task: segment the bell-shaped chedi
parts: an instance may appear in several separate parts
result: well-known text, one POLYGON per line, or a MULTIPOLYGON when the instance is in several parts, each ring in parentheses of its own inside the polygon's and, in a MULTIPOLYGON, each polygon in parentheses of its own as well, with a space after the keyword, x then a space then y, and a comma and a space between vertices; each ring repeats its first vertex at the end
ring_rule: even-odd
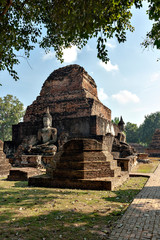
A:
POLYGON ((9 173, 9 169, 10 171, 11 166, 8 159, 7 160, 6 156, 3 151, 3 141, 0 140, 0 177, 5 176, 7 176, 9 173))
POLYGON ((92 116, 96 115, 102 117, 106 119, 111 120, 111 110, 104 106, 99 100, 97 94, 97 88, 95 82, 92 77, 88 75, 84 68, 77 65, 70 65, 54 71, 50 75, 44 83, 40 94, 34 102, 27 108, 26 113, 24 117, 24 122, 31 122, 41 121, 42 115, 47 107, 49 107, 53 120, 60 120, 68 118, 72 118, 92 116))
POLYGON ((27 136, 36 135, 39 129, 43 129, 43 116, 45 113, 48 106, 50 113, 52 117, 52 127, 56 128, 58 136, 58 141, 61 142, 63 138, 67 138, 71 139, 76 137, 89 137, 101 135, 105 135, 110 128, 111 118, 111 110, 102 104, 99 100, 97 94, 97 88, 94 80, 84 69, 78 65, 70 65, 54 71, 50 75, 44 83, 41 90, 40 94, 36 99, 31 105, 27 107, 26 113, 24 117, 24 121, 17 125, 13 126, 13 142, 18 146, 23 140, 27 136))

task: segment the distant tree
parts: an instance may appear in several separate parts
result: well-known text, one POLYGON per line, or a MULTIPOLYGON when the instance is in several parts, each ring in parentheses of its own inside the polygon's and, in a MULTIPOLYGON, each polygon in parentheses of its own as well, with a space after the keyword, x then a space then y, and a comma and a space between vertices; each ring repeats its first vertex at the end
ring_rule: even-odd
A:
POLYGON ((24 107, 22 103, 15 97, 11 95, 6 95, 5 97, 1 98, 0 99, 0 139, 3 141, 11 140, 12 136, 12 125, 16 124, 20 121, 24 114, 24 107))
POLYGON ((152 113, 149 115, 145 116, 145 120, 144 121, 140 126, 138 131, 139 133, 139 139, 142 143, 146 143, 147 145, 151 142, 152 138, 153 135, 156 129, 159 128, 160 130, 160 112, 155 112, 157 113, 152 113))
POLYGON ((125 128, 126 138, 127 142, 132 143, 138 143, 139 139, 139 135, 138 128, 137 124, 132 123, 128 122, 127 122, 125 126, 125 128))
POLYGON ((115 117, 112 121, 113 124, 114 122, 117 126, 120 120, 119 117, 115 117))
MULTIPOLYGON (((62 0, 0 0, 0 70, 7 70, 16 81, 18 78, 17 72, 13 68, 14 64, 19 64, 19 50, 24 50, 23 56, 29 57, 30 51, 34 49, 36 42, 47 51, 52 47, 53 47, 56 53, 56 57, 62 61, 63 48, 67 48, 73 45, 78 47, 80 49, 87 44, 88 40, 93 37, 97 38, 97 57, 106 63, 109 61, 107 46, 107 40, 114 37, 118 40, 119 43, 126 41, 126 34, 127 30, 133 31, 135 29, 131 24, 131 18, 132 16, 131 9, 133 5, 137 8, 142 7, 143 0, 115 0, 111 1, 107 0, 62 0), (42 31, 42 27, 46 27, 46 31, 42 31)), ((160 24, 160 13, 159 0, 148 0, 148 9, 147 13, 153 24, 152 28, 143 44, 146 48, 150 45, 160 48, 160 36, 159 32, 160 24)))

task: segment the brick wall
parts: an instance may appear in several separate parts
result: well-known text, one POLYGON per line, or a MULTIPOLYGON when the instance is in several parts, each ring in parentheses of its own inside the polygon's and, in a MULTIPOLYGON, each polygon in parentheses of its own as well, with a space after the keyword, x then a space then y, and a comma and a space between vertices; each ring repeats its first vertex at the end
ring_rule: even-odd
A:
POLYGON ((97 94, 97 89, 96 85, 94 81, 83 68, 77 65, 71 65, 66 67, 58 69, 51 74, 44 83, 40 94, 37 98, 31 105, 27 107, 26 113, 24 117, 24 122, 30 122, 28 121, 36 122, 40 121, 44 112, 45 112, 47 107, 49 106, 51 114, 54 120, 58 120, 66 118, 72 118, 88 116, 95 115, 103 117, 111 121, 111 110, 103 105, 99 100, 97 94))

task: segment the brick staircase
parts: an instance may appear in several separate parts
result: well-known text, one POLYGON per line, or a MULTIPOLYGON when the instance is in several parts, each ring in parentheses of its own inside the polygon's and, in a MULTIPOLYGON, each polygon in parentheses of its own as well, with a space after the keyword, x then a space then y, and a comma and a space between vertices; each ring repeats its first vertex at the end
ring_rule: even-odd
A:
POLYGON ((113 160, 113 156, 107 150, 103 145, 103 144, 93 139, 80 139, 78 140, 71 140, 65 144, 61 153, 55 169, 48 172, 51 173, 50 177, 46 175, 46 176, 39 178, 37 177, 33 178, 29 178, 29 185, 40 186, 52 187, 73 188, 89 189, 102 190, 112 190, 116 186, 123 183, 129 176, 129 172, 122 172, 120 167, 117 166, 117 161, 113 160))
MULTIPOLYGON (((89 179, 105 177, 116 177, 120 175, 121 175, 121 168, 117 166, 116 162, 111 155, 111 160, 106 161, 106 160, 105 156, 97 161, 94 160, 94 152, 93 155, 90 159, 86 157, 83 159, 78 158, 78 162, 74 155, 73 154, 71 158, 70 156, 70 160, 66 161, 65 157, 62 157, 57 165, 56 169, 53 173, 53 177, 65 178, 74 179, 89 179)), ((89 155, 92 153, 88 153, 89 155)), ((84 156, 81 157, 84 158, 84 156)))

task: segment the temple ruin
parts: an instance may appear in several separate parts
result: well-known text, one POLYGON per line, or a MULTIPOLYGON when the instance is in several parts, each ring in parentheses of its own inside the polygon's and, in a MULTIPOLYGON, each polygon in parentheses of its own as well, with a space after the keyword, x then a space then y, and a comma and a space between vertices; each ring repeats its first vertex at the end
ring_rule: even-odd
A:
POLYGON ((10 168, 11 170, 11 164, 10 164, 8 159, 6 157, 5 153, 3 151, 3 143, 0 139, 0 177, 6 177, 9 173, 10 168))
POLYGON ((15 159, 20 164, 26 165, 31 163, 46 168, 47 175, 29 178, 29 185, 52 187, 63 187, 89 189, 111 189, 120 184, 128 178, 130 169, 135 163, 134 151, 125 141, 125 137, 123 133, 124 123, 122 117, 118 126, 112 123, 111 118, 111 110, 102 104, 98 98, 96 85, 93 79, 84 69, 78 65, 70 65, 54 71, 47 79, 44 83, 40 94, 32 104, 28 106, 24 117, 24 121, 18 124, 13 126, 13 133, 12 142, 5 142, 5 148, 10 150, 10 157, 15 159))
POLYGON ((160 157, 160 129, 156 129, 153 135, 152 140, 147 149, 146 150, 146 151, 150 157, 160 157))

